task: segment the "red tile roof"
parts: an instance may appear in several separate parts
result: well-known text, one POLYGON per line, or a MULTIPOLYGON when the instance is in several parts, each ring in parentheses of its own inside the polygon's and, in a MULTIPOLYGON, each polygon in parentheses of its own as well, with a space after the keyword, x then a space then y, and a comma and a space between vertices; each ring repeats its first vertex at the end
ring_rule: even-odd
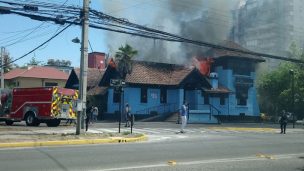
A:
POLYGON ((19 75, 23 75, 21 74, 27 70, 25 69, 13 69, 15 70, 11 70, 10 72, 4 74, 5 79, 9 79, 7 80, 12 79, 18 77, 19 75))
POLYGON ((142 84, 166 85, 177 85, 191 72, 196 68, 192 67, 187 67, 185 66, 172 64, 158 63, 139 61, 133 61, 133 64, 132 73, 127 75, 125 81, 129 83, 142 84))
POLYGON ((49 67, 36 66, 32 67, 29 67, 29 69, 15 69, 9 72, 4 75, 5 79, 11 79, 20 77, 29 78, 38 78, 53 79, 66 80, 68 79, 68 75, 65 73, 55 68, 49 67))

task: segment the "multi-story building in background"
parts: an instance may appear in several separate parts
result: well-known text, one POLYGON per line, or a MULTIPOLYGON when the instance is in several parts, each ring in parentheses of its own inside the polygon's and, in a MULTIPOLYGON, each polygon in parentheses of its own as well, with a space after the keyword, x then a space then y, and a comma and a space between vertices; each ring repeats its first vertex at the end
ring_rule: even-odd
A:
MULTIPOLYGON (((303 48, 304 40, 303 20, 304 16, 304 5, 303 0, 242 0, 239 5, 238 9, 233 12, 234 24, 231 35, 233 40, 248 49, 254 51, 270 54, 289 57, 289 47, 294 41, 298 47, 303 48)), ((266 59, 267 68, 271 69, 277 66, 281 61, 274 59, 266 59)))

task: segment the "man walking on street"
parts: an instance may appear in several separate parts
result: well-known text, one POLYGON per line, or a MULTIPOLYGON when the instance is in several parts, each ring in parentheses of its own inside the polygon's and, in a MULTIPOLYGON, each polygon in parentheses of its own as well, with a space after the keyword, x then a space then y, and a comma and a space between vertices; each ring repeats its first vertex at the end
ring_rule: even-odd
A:
POLYGON ((184 101, 182 106, 181 109, 180 116, 181 114, 181 121, 182 121, 181 125, 181 129, 180 133, 185 133, 184 129, 185 129, 187 122, 188 108, 188 107, 185 101, 184 101))
POLYGON ((283 109, 282 115, 279 121, 281 130, 281 132, 279 133, 284 134, 282 133, 286 134, 286 128, 288 120, 287 115, 286 117, 286 113, 283 109))

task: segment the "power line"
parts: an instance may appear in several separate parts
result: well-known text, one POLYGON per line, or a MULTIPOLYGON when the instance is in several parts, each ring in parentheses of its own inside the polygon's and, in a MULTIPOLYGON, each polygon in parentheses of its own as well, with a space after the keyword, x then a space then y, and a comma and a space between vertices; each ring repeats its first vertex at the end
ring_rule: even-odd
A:
POLYGON ((44 22, 42 23, 34 29, 29 33, 23 36, 23 37, 16 41, 12 43, 5 45, 5 47, 8 47, 12 45, 16 44, 20 42, 33 33, 38 29, 43 26, 46 22, 44 22))
MULTIPOLYGON (((56 37, 60 34, 65 30, 71 26, 72 24, 72 23, 68 25, 58 32, 58 33, 51 37, 47 40, 41 44, 36 47, 32 50, 18 58, 13 60, 6 64, 7 65, 15 62, 21 59, 30 54, 36 50, 43 46, 56 37)), ((0 67, 6 67, 5 65, 1 65, 0 67)))
MULTIPOLYGON (((258 56, 262 56, 268 58, 278 59, 283 60, 300 63, 304 63, 304 61, 296 59, 273 55, 255 52, 239 49, 222 46, 207 42, 194 40, 187 38, 174 34, 150 28, 138 24, 132 23, 125 19, 119 18, 114 17, 92 9, 90 9, 90 16, 93 20, 91 25, 89 26, 97 29, 101 29, 111 31, 148 38, 157 39, 175 42, 186 43, 218 49, 246 54, 258 56)), ((20 15, 31 18, 35 20, 44 21, 53 21, 58 24, 70 23, 71 24, 80 25, 81 23, 79 20, 75 21, 71 21, 71 14, 61 15, 59 19, 57 14, 55 18, 53 13, 44 12, 43 15, 37 15, 40 11, 25 11, 22 9, 9 10, 0 8, 0 13, 12 13, 20 15)), ((81 9, 74 8, 72 12, 80 12, 81 9)), ((19 4, 13 4, 18 6, 19 4)), ((66 9, 68 7, 62 7, 66 9)))

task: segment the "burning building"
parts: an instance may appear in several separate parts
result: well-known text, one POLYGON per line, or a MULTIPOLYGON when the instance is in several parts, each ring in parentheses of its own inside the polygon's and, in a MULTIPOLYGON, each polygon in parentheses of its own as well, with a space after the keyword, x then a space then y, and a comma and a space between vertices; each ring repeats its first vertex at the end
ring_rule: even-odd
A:
MULTIPOLYGON (((111 79, 121 79, 117 70, 109 65, 99 85, 100 86, 108 86, 107 110, 104 118, 114 118, 115 114, 119 113, 120 105, 127 103, 132 107, 132 111, 136 118, 150 118, 163 120, 177 112, 184 101, 189 102, 189 122, 212 123, 241 120, 252 121, 258 118, 260 114, 256 96, 255 79, 255 66, 259 63, 265 60, 260 57, 215 49, 209 49, 205 55, 211 58, 197 58, 194 62, 196 67, 183 65, 150 62, 138 61, 133 61, 133 68, 132 73, 127 75, 125 79, 126 86, 123 87, 123 94, 121 88, 117 88, 117 85, 110 86, 111 79)), ((225 41, 223 45, 228 47, 242 49, 239 45, 229 41, 225 41)))

